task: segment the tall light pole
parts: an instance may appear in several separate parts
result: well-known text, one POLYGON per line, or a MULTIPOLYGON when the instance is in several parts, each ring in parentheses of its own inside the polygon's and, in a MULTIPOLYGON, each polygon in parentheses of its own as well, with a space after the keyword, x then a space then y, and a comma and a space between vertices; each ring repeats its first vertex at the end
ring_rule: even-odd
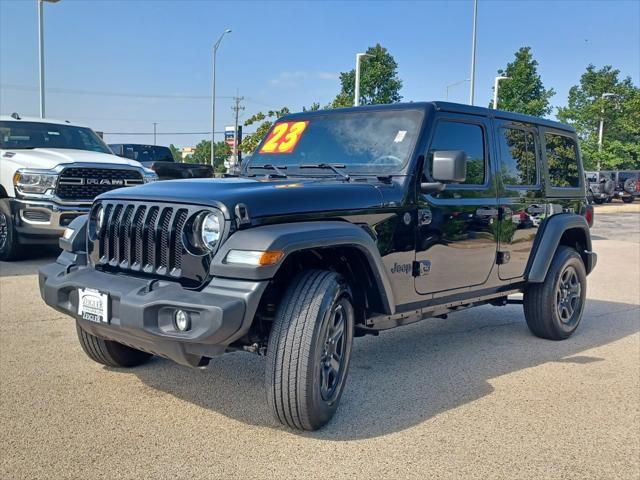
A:
POLYGON ((38 6, 38 24, 39 46, 39 75, 40 113, 40 118, 45 118, 45 77, 44 54, 44 12, 43 8, 44 2, 52 3, 56 3, 60 0, 37 0, 38 6))
POLYGON ((154 146, 156 146, 156 128, 158 123, 157 122, 153 122, 153 132, 154 146))
POLYGON ((470 79, 465 79, 454 83, 450 84, 446 86, 446 99, 448 102, 449 98, 449 89, 456 86, 466 82, 470 81, 470 79))
POLYGON ((510 77, 504 76, 496 76, 494 82, 494 88, 493 105, 493 109, 497 109, 498 101, 498 94, 499 82, 503 80, 507 80, 511 78, 510 77))
POLYGON ((477 16, 477 0, 474 0, 473 22, 472 41, 471 63, 470 86, 470 94, 469 101, 470 105, 474 105, 474 97, 475 79, 476 57, 476 50, 477 16))
POLYGON ((356 58, 355 78, 354 99, 354 106, 359 106, 360 102, 360 69, 361 59, 366 58, 372 57, 374 56, 369 54, 363 53, 357 53, 356 58))
POLYGON ((211 157, 210 159, 212 168, 215 166, 215 112, 216 90, 216 59, 217 51, 222 41, 224 36, 232 31, 231 29, 226 29, 220 36, 213 48, 212 75, 212 107, 211 145, 211 157))
MULTIPOLYGON (((602 152, 603 142, 604 117, 605 110, 604 109, 604 100, 608 98, 616 97, 617 95, 613 93, 603 93, 601 96, 601 114, 599 126, 598 151, 600 153, 602 152)), ((601 158, 599 154, 597 164, 597 171, 600 172, 601 168, 601 158)))

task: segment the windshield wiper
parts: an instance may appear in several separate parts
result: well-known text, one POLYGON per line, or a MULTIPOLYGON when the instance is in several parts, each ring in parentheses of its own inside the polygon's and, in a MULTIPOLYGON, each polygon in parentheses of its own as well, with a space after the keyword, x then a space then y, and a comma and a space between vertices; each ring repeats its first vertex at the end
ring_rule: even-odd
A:
POLYGON ((309 168, 328 169, 332 171, 343 178, 347 181, 350 181, 351 179, 350 175, 344 173, 339 171, 338 168, 346 168, 345 164, 334 164, 323 163, 319 164, 306 164, 300 165, 300 169, 309 168))
POLYGON ((287 168, 286 166, 280 166, 280 167, 270 164, 266 164, 261 166, 256 166, 250 165, 249 164, 248 169, 261 169, 274 170, 278 176, 282 177, 283 178, 287 178, 287 175, 283 170, 287 168))

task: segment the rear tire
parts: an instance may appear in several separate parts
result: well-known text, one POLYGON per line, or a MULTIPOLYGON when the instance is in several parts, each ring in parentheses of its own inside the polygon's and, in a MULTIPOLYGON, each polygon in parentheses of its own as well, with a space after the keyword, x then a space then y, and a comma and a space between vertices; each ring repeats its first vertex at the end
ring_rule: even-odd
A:
POLYGON ((625 203, 632 203, 634 201, 635 197, 634 196, 631 196, 627 197, 622 197, 622 201, 625 203))
POLYGON ((538 337, 553 340, 562 340, 568 338, 577 328, 582 316, 586 295, 586 272, 582 259, 575 249, 560 245, 554 257, 544 282, 539 284, 530 284, 524 294, 524 313, 527 324, 531 332, 538 337))
POLYGON ((599 204, 603 204, 605 200, 601 198, 595 198, 594 196, 593 201, 594 203, 599 204))
POLYGON ((333 416, 337 408, 346 380, 351 351, 354 325, 354 314, 349 287, 341 276, 335 272, 316 270, 309 270, 298 275, 292 282, 282 298, 270 335, 267 354, 266 385, 268 402, 278 421, 294 429, 315 430, 326 424, 333 416))
POLYGON ((76 321, 76 327, 79 340, 82 347, 87 356, 96 362, 110 367, 123 368, 128 368, 140 365, 148 361, 152 356, 151 354, 126 346, 114 341, 109 341, 93 335, 83 330, 79 323, 76 321))
POLYGON ((11 210, 8 198, 0 199, 0 260, 7 261, 17 260, 21 258, 23 254, 22 246, 19 241, 18 236, 13 223, 13 218, 11 214, 11 210))

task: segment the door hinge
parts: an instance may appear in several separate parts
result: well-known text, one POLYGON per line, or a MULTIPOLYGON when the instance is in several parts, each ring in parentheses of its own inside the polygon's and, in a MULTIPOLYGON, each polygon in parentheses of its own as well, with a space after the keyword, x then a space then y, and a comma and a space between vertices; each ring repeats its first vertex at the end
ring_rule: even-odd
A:
POLYGON ((412 268, 412 276, 415 277, 426 275, 430 272, 431 264, 431 260, 423 260, 421 261, 413 261, 412 268))
POLYGON ((508 251, 498 251, 497 254, 497 258, 496 262, 498 265, 507 264, 510 260, 510 252, 508 251))

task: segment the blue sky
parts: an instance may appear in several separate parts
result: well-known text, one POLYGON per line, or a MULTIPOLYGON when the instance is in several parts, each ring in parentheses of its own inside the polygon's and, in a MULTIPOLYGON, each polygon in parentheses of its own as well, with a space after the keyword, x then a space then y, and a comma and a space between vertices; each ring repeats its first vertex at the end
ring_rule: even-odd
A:
MULTIPOLYGON (((153 0, 108 1, 66 0, 45 5, 47 116, 82 122, 104 132, 152 132, 155 121, 159 132, 207 132, 210 127, 211 46, 225 28, 233 28, 218 52, 217 112, 216 131, 232 123, 231 98, 236 92, 245 97, 243 119, 260 110, 288 106, 294 111, 314 102, 328 103, 339 90, 338 73, 353 68, 355 54, 379 41, 396 58, 404 85, 401 93, 406 101, 444 99, 446 85, 469 77, 472 13, 472 0, 392 2, 228 2, 153 0)), ((503 68, 520 46, 531 46, 545 85, 555 89, 554 105, 564 105, 569 88, 576 83, 589 62, 599 67, 609 63, 640 84, 640 1, 479 1, 476 104, 485 105, 490 101, 493 78, 499 68, 503 68)), ((0 112, 38 115, 38 73, 36 0, 0 0, 0 112)), ((158 144, 193 145, 206 135, 159 135, 158 144)), ((450 89, 450 101, 468 102, 468 83, 450 89)), ((152 142, 152 136, 106 135, 107 141, 152 142)))

